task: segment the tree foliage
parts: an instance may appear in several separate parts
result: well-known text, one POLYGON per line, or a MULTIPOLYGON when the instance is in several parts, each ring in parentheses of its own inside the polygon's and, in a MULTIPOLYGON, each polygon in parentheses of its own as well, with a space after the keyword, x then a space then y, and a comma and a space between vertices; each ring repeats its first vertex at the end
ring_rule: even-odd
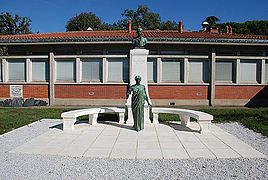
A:
POLYGON ((173 21, 167 20, 169 21, 162 22, 161 25, 161 29, 164 30, 177 30, 178 28, 178 24, 174 21, 173 21))
POLYGON ((0 45, 0 56, 4 56, 8 55, 8 48, 6 46, 2 46, 2 48, 0 45))
POLYGON ((95 15, 94 13, 90 12, 88 13, 84 12, 76 16, 71 18, 67 23, 66 28, 67 31, 84 31, 88 29, 89 27, 93 29, 94 30, 103 30, 110 29, 110 25, 106 23, 103 23, 100 18, 95 15))
POLYGON ((21 17, 18 15, 17 14, 13 16, 13 15, 7 12, 3 13, 1 13, 0 18, 0 34, 27 34, 31 33, 31 29, 30 27, 31 23, 31 19, 30 19, 27 17, 21 17))
POLYGON ((178 24, 174 21, 161 21, 161 16, 157 13, 152 12, 147 6, 140 5, 136 10, 127 9, 122 13, 123 19, 122 19, 115 23, 111 24, 106 23, 101 21, 101 19, 91 12, 87 13, 81 13, 81 14, 71 18, 67 23, 66 27, 67 31, 82 31, 87 30, 89 26, 90 27, 94 30, 114 30, 127 29, 128 27, 128 21, 131 20, 132 22, 132 27, 135 29, 140 26, 144 29, 164 29, 169 30, 176 29, 178 28, 178 24))
POLYGON ((241 34, 247 34, 264 35, 268 35, 268 20, 258 20, 260 21, 255 20, 253 21, 247 21, 243 23, 232 22, 228 22, 219 24, 216 25, 221 29, 221 31, 225 33, 226 31, 226 26, 229 25, 232 27, 234 33, 241 34))
POLYGON ((131 20, 132 22, 133 27, 137 28, 138 27, 140 26, 145 29, 160 29, 161 22, 161 18, 159 14, 157 13, 151 12, 149 8, 147 6, 139 5, 136 11, 135 10, 127 9, 122 13, 122 16, 126 18, 127 20, 131 20))
POLYGON ((219 28, 221 32, 226 33, 226 26, 231 26, 232 28, 233 33, 241 34, 245 34, 262 35, 268 35, 268 20, 260 20, 248 21, 240 23, 236 22, 232 22, 218 23, 219 22, 219 18, 215 16, 208 16, 204 21, 208 22, 209 26, 214 26, 219 28))
POLYGON ((208 16, 205 20, 207 23, 208 21, 209 26, 214 26, 218 23, 216 22, 219 22, 219 18, 215 16, 208 16))
POLYGON ((138 10, 126 9, 121 15, 126 18, 122 20, 120 20, 117 24, 117 26, 121 28, 126 27, 127 27, 127 23, 130 19, 132 21, 132 25, 134 28, 141 27, 144 29, 152 29, 150 30, 159 29, 167 29, 165 30, 177 29, 178 27, 176 22, 174 21, 165 21, 167 22, 161 21, 161 16, 157 13, 151 11, 148 7, 143 5, 139 5, 137 9, 138 10))

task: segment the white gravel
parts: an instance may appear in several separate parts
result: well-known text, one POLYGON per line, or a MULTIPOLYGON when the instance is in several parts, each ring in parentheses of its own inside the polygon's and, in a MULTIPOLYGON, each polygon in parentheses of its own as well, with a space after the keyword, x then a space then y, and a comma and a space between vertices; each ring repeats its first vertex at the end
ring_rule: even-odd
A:
MULTIPOLYGON (((58 120, 43 120, 0 136, 0 180, 19 179, 81 179, 268 179, 268 159, 245 159, 241 158, 237 159, 196 159, 174 160, 143 160, 109 159, 85 158, 75 158, 59 156, 17 154, 7 153, 12 149, 47 131, 47 127, 62 123, 58 120)), ((268 138, 245 128, 237 123, 228 123, 224 124, 218 124, 218 126, 239 138, 252 146, 252 147, 268 156, 268 138)))

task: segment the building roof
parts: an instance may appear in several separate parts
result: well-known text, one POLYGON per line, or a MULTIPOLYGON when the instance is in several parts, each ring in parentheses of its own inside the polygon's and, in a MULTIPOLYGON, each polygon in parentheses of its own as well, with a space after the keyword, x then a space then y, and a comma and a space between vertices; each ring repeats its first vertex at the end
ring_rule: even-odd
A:
MULTIPOLYGON (((136 36, 135 30, 130 33, 126 30, 117 30, 115 31, 79 31, 63 32, 55 33, 33 34, 11 35, 0 35, 0 44, 13 43, 46 43, 52 42, 56 43, 65 42, 98 42, 109 41, 114 42, 127 41, 131 42, 132 38, 136 36)), ((148 43, 153 42, 191 42, 193 43, 198 42, 202 42, 206 43, 210 42, 217 43, 249 43, 268 44, 268 36, 262 35, 256 35, 234 34, 218 34, 206 32, 185 32, 179 33, 178 31, 162 30, 145 30, 142 35, 148 39, 148 43)))

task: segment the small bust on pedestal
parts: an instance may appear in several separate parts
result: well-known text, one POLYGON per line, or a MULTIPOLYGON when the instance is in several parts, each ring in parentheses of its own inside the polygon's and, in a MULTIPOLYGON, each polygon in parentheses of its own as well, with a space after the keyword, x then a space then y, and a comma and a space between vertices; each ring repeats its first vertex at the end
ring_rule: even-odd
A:
POLYGON ((137 35, 139 36, 134 37, 132 41, 132 42, 136 49, 137 48, 144 48, 145 44, 146 46, 147 40, 147 39, 142 36, 143 29, 139 27, 137 30, 137 35))
POLYGON ((134 129, 137 131, 144 129, 144 104, 146 100, 150 107, 151 106, 151 102, 150 104, 146 91, 146 90, 144 85, 140 84, 141 78, 140 76, 135 76, 135 78, 136 84, 131 86, 129 89, 128 94, 129 96, 132 92, 131 105, 131 106, 134 122, 134 129))

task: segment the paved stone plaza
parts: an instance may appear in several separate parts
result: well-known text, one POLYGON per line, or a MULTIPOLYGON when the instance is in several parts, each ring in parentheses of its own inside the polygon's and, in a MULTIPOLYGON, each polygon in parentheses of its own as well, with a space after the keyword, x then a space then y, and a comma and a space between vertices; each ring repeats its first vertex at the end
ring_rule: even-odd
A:
POLYGON ((91 126, 85 123, 80 123, 75 125, 75 130, 71 131, 63 132, 60 124, 56 126, 48 128, 48 131, 9 151, 10 153, 37 154, 57 155, 75 157, 88 157, 111 158, 136 159, 177 159, 200 158, 207 158, 211 159, 216 158, 267 158, 266 155, 262 154, 234 136, 226 132, 220 128, 212 124, 211 133, 207 133, 201 134, 196 131, 199 128, 197 123, 192 122, 189 129, 176 123, 164 124, 147 124, 144 130, 139 132, 134 131, 130 125, 121 125, 111 122, 106 122, 91 126))

